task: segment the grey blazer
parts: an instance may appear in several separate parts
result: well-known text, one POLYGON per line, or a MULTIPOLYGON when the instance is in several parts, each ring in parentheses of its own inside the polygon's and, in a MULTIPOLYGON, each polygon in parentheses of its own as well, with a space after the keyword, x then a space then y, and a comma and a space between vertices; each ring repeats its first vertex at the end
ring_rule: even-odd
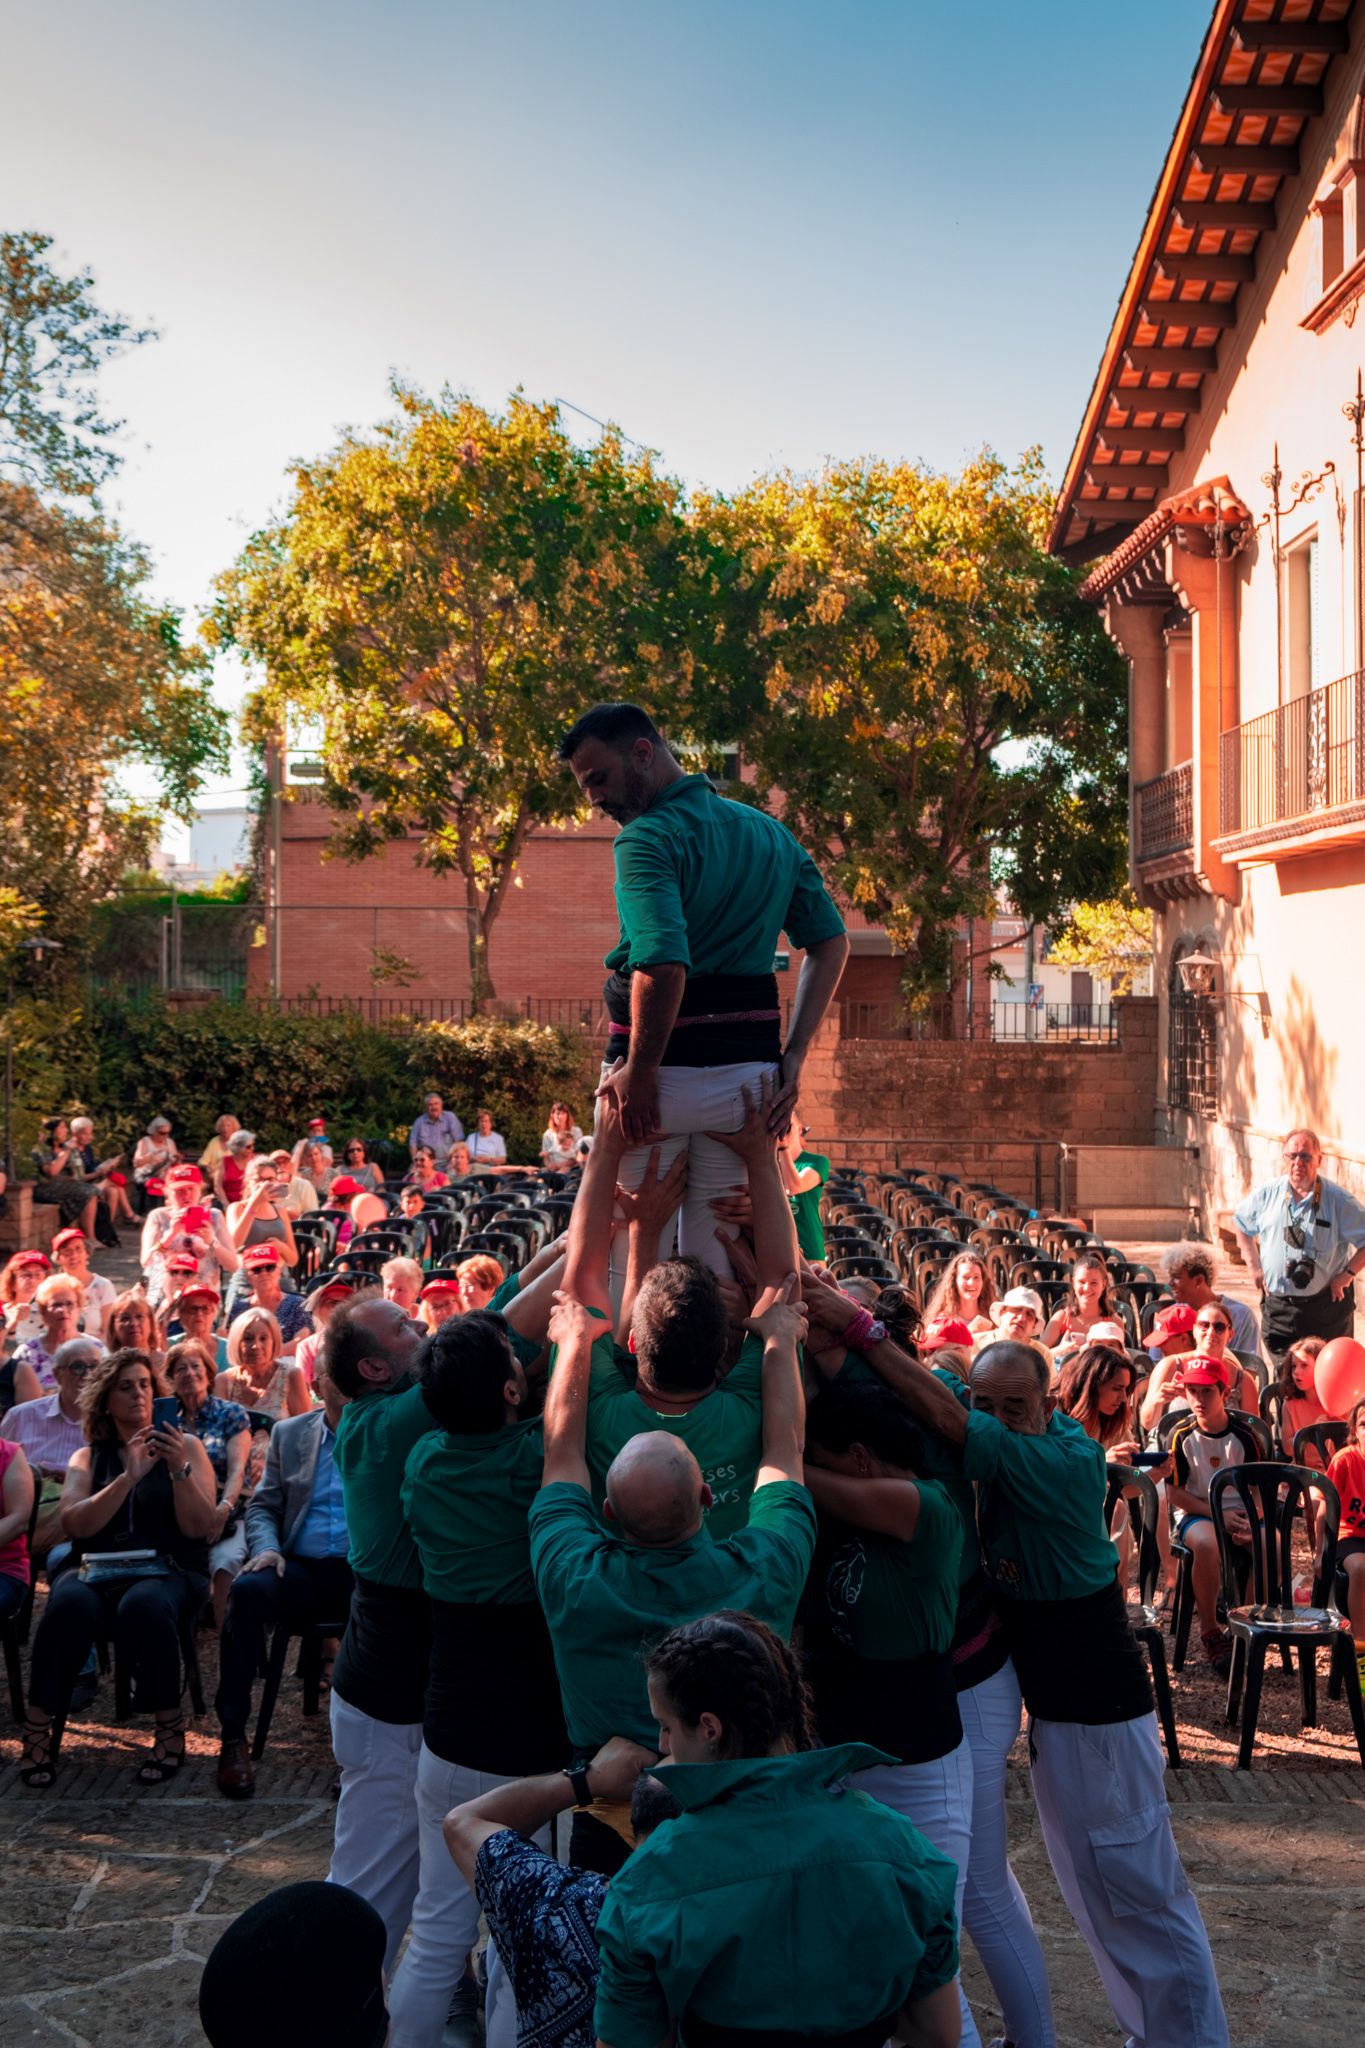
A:
POLYGON ((270 1435, 263 1475, 247 1507, 245 1524, 249 1557, 269 1550, 287 1556, 310 1507, 325 1419, 324 1411, 319 1407, 301 1415, 277 1421, 270 1435))

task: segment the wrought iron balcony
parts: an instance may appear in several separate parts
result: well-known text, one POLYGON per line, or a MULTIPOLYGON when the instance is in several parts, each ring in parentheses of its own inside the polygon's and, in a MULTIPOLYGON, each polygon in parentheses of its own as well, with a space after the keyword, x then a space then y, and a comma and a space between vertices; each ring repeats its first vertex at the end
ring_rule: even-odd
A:
POLYGON ((1190 850, 1193 846, 1193 763, 1186 762, 1135 788, 1136 861, 1139 865, 1190 850))
POLYGON ((1228 857, 1278 844, 1290 851, 1297 840, 1312 846, 1365 836, 1365 671, 1359 671, 1284 704, 1221 735, 1219 849, 1228 857))

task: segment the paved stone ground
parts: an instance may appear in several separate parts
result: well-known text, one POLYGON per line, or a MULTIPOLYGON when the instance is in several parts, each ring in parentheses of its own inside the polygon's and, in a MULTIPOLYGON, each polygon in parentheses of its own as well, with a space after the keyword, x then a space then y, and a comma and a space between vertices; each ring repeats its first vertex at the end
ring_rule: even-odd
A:
MULTIPOLYGON (((145 1721, 114 1727, 108 1680, 88 1718, 69 1727, 57 1784, 46 1794, 31 1792, 17 1778, 17 1742, 4 1737, 0 1755, 0 2043, 91 2048, 170 2048, 202 2041, 195 2007, 199 1972, 219 1932, 246 1906, 280 1884, 326 1874, 334 1806, 326 1719, 304 1720, 294 1684, 285 1687, 253 1803, 223 1802, 213 1786, 214 1729, 210 1717, 190 1734, 190 1760, 174 1782, 138 1788, 132 1774, 151 1737, 145 1721)), ((1321 1728, 1298 1728, 1294 1684, 1277 1671, 1268 1672, 1261 1742, 1252 1774, 1231 1771, 1235 1732, 1223 1724, 1221 1690, 1198 1664, 1197 1655, 1175 1684, 1185 1770, 1166 1774, 1180 1848, 1208 1924, 1237 2048, 1354 2048, 1360 2027, 1352 1996, 1365 1981, 1365 1785, 1343 1708, 1326 1700, 1325 1670, 1320 1679, 1321 1728)), ((1012 1852, 1048 1955, 1062 2048, 1107 2048, 1120 2040, 1090 1958, 1055 1889, 1031 1803, 1021 1747, 1008 1789, 1012 1852)), ((964 1961, 968 1989, 987 2040, 1000 2021, 971 1948, 964 1961)), ((133 1268, 128 1252, 96 1261, 124 1285, 133 1268)), ((212 1698, 216 1657, 211 1638, 200 1638, 206 1692, 212 1698)))

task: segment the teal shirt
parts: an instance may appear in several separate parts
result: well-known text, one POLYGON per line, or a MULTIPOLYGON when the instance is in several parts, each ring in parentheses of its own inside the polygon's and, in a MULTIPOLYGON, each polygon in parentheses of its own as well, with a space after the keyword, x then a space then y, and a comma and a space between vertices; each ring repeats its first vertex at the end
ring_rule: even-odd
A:
POLYGON ((778 940, 784 930, 794 946, 804 948, 844 931, 844 923, 811 859, 787 827, 761 809, 719 796, 706 775, 690 775, 662 790, 648 809, 619 830, 614 845, 620 940, 604 962, 613 971, 681 963, 694 974, 770 975, 778 940))
POLYGON ((931 1480, 918 1480, 920 1506, 915 1535, 910 1541, 829 1519, 822 1595, 834 1635, 854 1656, 869 1661, 916 1659, 931 1654, 945 1655, 951 1647, 956 1620, 963 1533, 960 1511, 944 1486, 931 1480))
POLYGON ((536 1598, 530 1560, 528 1510, 541 1484, 544 1456, 542 1419, 534 1418, 475 1435, 436 1431, 422 1436, 409 1456, 400 1499, 421 1560, 426 1591, 435 1599, 455 1604, 531 1604, 536 1598))
POLYGON ((1118 1553, 1106 1530, 1103 1511, 1107 1482, 1105 1452, 1073 1418, 1054 1411, 1043 1436, 1011 1432, 994 1417, 975 1412, 969 1415, 963 1457, 963 1475, 977 1481, 980 1530, 988 1572, 1002 1593, 1024 1600, 1055 1601, 1084 1598, 1115 1582, 1118 1553))
MULTIPOLYGON (((962 1529, 962 1542, 959 1565, 959 1586, 964 1586, 981 1570, 982 1556, 978 1533, 975 1489, 964 1474, 960 1459, 933 1431, 925 1430, 924 1470, 919 1476, 939 1482, 956 1505, 962 1529)), ((834 1381, 852 1384, 885 1384, 872 1366, 857 1353, 850 1349, 834 1381)), ((963 1407, 969 1404, 970 1395, 960 1378, 946 1368, 931 1368, 934 1377, 950 1389, 963 1407)))
POLYGON ((336 1434, 335 1463, 341 1473, 350 1541, 349 1560, 353 1571, 376 1584, 419 1592, 424 1584, 421 1564, 404 1512, 402 1495, 407 1459, 420 1438, 438 1428, 419 1386, 406 1382, 395 1388, 379 1388, 356 1395, 343 1409, 336 1434))
POLYGON ((813 1262, 824 1261, 826 1246, 820 1204, 822 1191, 829 1178, 830 1162, 826 1155, 813 1154, 804 1150, 797 1155, 794 1164, 798 1171, 813 1167, 819 1175, 819 1184, 814 1188, 788 1198, 795 1220, 799 1251, 804 1257, 813 1262))
POLYGON ((659 1730, 649 1707, 642 1651, 676 1626, 728 1607, 753 1613, 785 1639, 790 1635, 815 1548, 816 1518, 810 1494, 795 1482, 777 1481, 759 1488, 751 1497, 748 1526, 720 1543, 705 1530, 675 1547, 639 1547, 604 1529, 585 1488, 565 1481, 543 1486, 530 1508, 530 1549, 536 1588, 550 1631, 568 1731, 575 1748, 589 1754, 614 1734, 657 1750, 659 1730))
POLYGON ((951 1982, 959 1967, 954 1902, 956 1866, 927 1842, 910 1822, 848 1784, 849 1773, 894 1761, 878 1749, 851 1744, 779 1757, 660 1767, 658 1775, 685 1809, 637 1848, 609 1886, 595 1930, 602 1964, 594 2019, 598 2037, 615 2048, 656 2048, 674 2020, 690 2010, 710 2024, 804 2035, 840 2034, 894 2012, 951 1982))
POLYGON ((587 1416, 586 1454, 595 1506, 601 1511, 609 1467, 624 1445, 635 1435, 662 1430, 689 1445, 714 1498, 704 1520, 713 1540, 724 1539, 744 1527, 762 1453, 762 1341, 748 1336, 736 1363, 712 1391, 683 1413, 667 1414, 654 1409, 624 1378, 616 1362, 614 1340, 607 1334, 593 1345, 587 1416))

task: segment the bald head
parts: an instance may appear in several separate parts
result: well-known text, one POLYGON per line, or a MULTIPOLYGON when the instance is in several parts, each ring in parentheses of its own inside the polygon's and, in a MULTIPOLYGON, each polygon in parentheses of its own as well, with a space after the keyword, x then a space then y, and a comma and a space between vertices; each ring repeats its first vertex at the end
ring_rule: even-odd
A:
POLYGON ((627 1539, 644 1547, 667 1547, 695 1535, 700 1527, 704 1508, 710 1505, 710 1490, 704 1485, 697 1461, 687 1446, 664 1430, 641 1433, 627 1442, 608 1469, 605 1497, 612 1517, 627 1539))

